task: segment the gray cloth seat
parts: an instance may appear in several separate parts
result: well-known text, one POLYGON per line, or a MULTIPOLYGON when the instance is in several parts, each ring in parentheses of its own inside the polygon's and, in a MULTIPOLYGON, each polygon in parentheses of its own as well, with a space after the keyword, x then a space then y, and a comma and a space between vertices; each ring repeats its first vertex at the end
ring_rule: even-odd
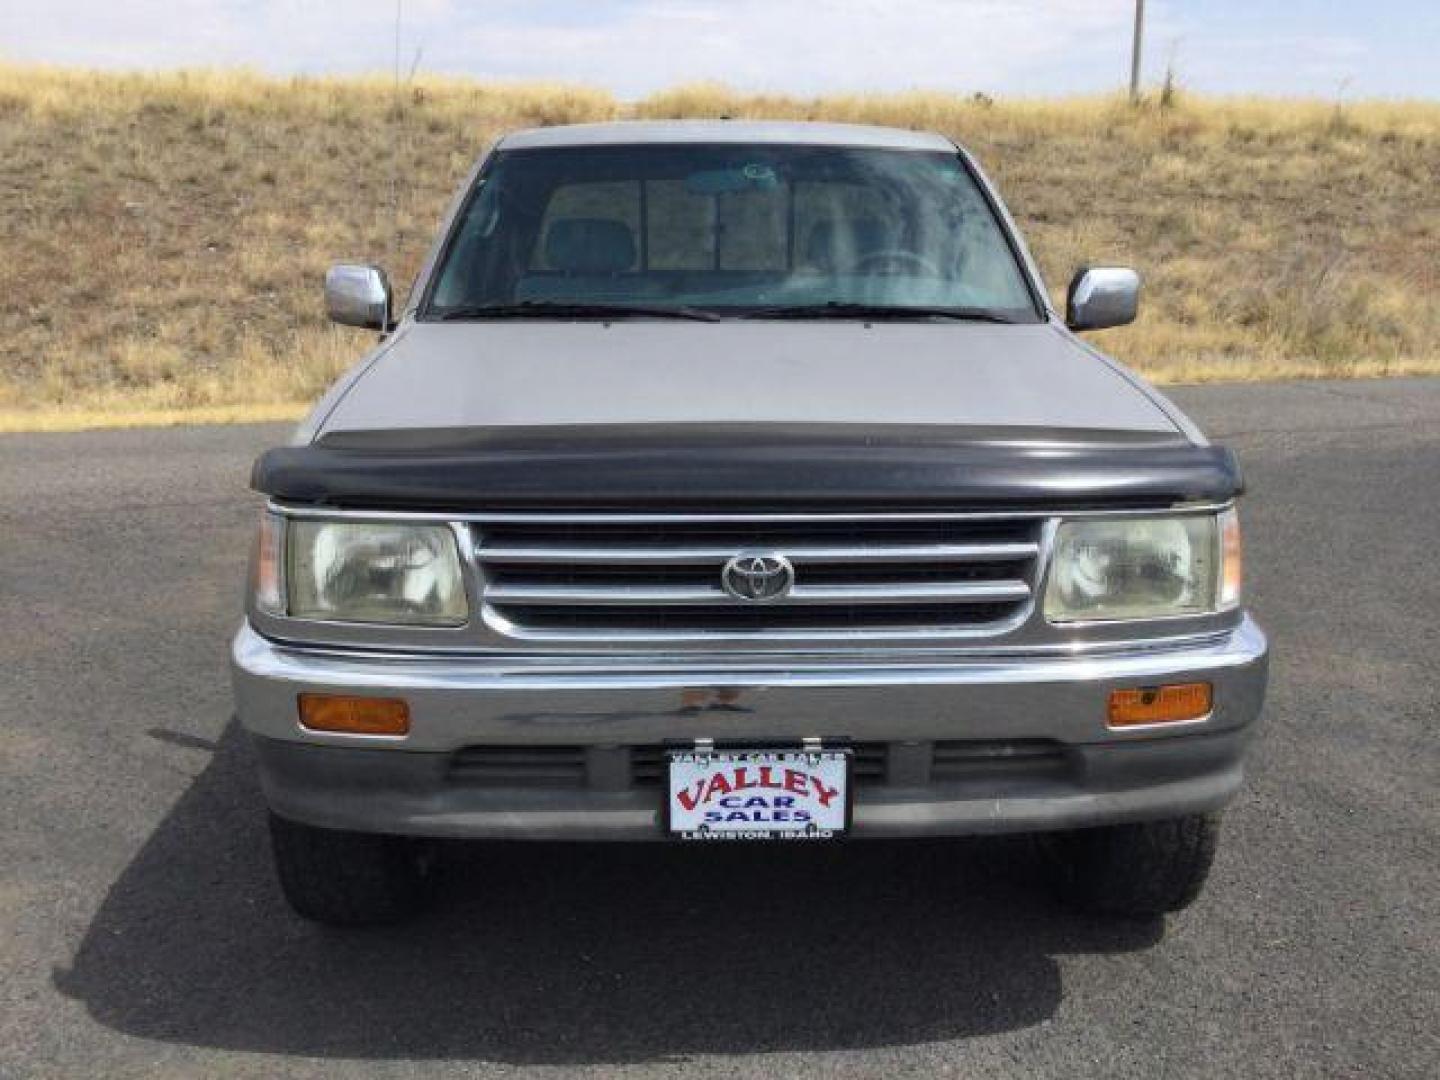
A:
POLYGON ((636 245, 632 230, 623 222, 611 219, 593 218, 562 218, 551 222, 544 241, 548 268, 570 274, 613 274, 632 269, 636 258, 636 245))

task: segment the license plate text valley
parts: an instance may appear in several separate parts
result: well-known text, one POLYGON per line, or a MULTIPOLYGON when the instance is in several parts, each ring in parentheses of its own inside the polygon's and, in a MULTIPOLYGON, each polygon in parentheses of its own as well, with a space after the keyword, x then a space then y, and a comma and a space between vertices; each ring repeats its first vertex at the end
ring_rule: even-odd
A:
POLYGON ((755 830, 780 833, 822 830, 828 833, 845 827, 845 758, 841 755, 796 755, 718 755, 710 759, 703 755, 680 755, 673 760, 671 775, 671 823, 676 832, 750 832, 755 830))

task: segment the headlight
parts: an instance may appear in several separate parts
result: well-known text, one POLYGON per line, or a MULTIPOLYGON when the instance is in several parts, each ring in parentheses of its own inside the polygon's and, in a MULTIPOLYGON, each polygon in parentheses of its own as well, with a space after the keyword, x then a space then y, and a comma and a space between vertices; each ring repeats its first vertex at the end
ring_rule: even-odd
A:
POLYGON ((443 626, 457 626, 466 622, 468 611, 454 534, 446 526, 381 523, 323 522, 291 519, 286 527, 285 593, 290 617, 348 622, 443 626))
POLYGON ((1210 613, 1236 606, 1239 601, 1239 532, 1233 509, 1218 515, 1194 515, 1063 522, 1056 538, 1044 608, 1046 618, 1054 623, 1155 618, 1210 613))

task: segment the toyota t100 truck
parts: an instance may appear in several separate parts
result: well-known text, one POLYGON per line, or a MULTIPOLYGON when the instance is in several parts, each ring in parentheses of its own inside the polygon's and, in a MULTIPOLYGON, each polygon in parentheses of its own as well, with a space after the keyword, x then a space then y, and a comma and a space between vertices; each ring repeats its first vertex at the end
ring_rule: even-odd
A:
POLYGON ((468 175, 403 306, 375 266, 337 265, 325 280, 331 317, 381 334, 378 345, 330 389, 288 444, 259 458, 251 482, 264 496, 244 621, 231 650, 237 711, 255 746, 283 892, 303 916, 340 925, 396 920, 425 898, 435 838, 820 844, 1020 831, 1039 835, 1063 896, 1092 910, 1148 916, 1185 906, 1201 889, 1265 694, 1267 640, 1242 605, 1238 464, 1158 392, 1075 335, 1134 319, 1140 279, 1128 268, 1082 268, 1058 312, 996 192, 968 152, 940 135, 848 125, 718 121, 613 123, 529 130, 502 137, 468 175))

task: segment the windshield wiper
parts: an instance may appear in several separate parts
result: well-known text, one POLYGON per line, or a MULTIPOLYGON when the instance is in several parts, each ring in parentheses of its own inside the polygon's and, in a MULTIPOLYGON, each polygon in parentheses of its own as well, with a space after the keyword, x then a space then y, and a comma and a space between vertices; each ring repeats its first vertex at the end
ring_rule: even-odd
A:
POLYGON ((514 303, 479 304, 454 307, 437 312, 437 316, 441 321, 516 318, 586 318, 609 319, 638 318, 663 318, 686 319, 711 322, 719 320, 720 316, 710 311, 684 306, 639 305, 541 300, 525 300, 514 303))
POLYGON ((990 309, 963 307, 939 307, 904 305, 887 305, 833 300, 819 303, 756 308, 737 313, 737 317, 751 319, 851 319, 888 320, 945 319, 960 321, 1012 324, 1017 320, 990 309))

